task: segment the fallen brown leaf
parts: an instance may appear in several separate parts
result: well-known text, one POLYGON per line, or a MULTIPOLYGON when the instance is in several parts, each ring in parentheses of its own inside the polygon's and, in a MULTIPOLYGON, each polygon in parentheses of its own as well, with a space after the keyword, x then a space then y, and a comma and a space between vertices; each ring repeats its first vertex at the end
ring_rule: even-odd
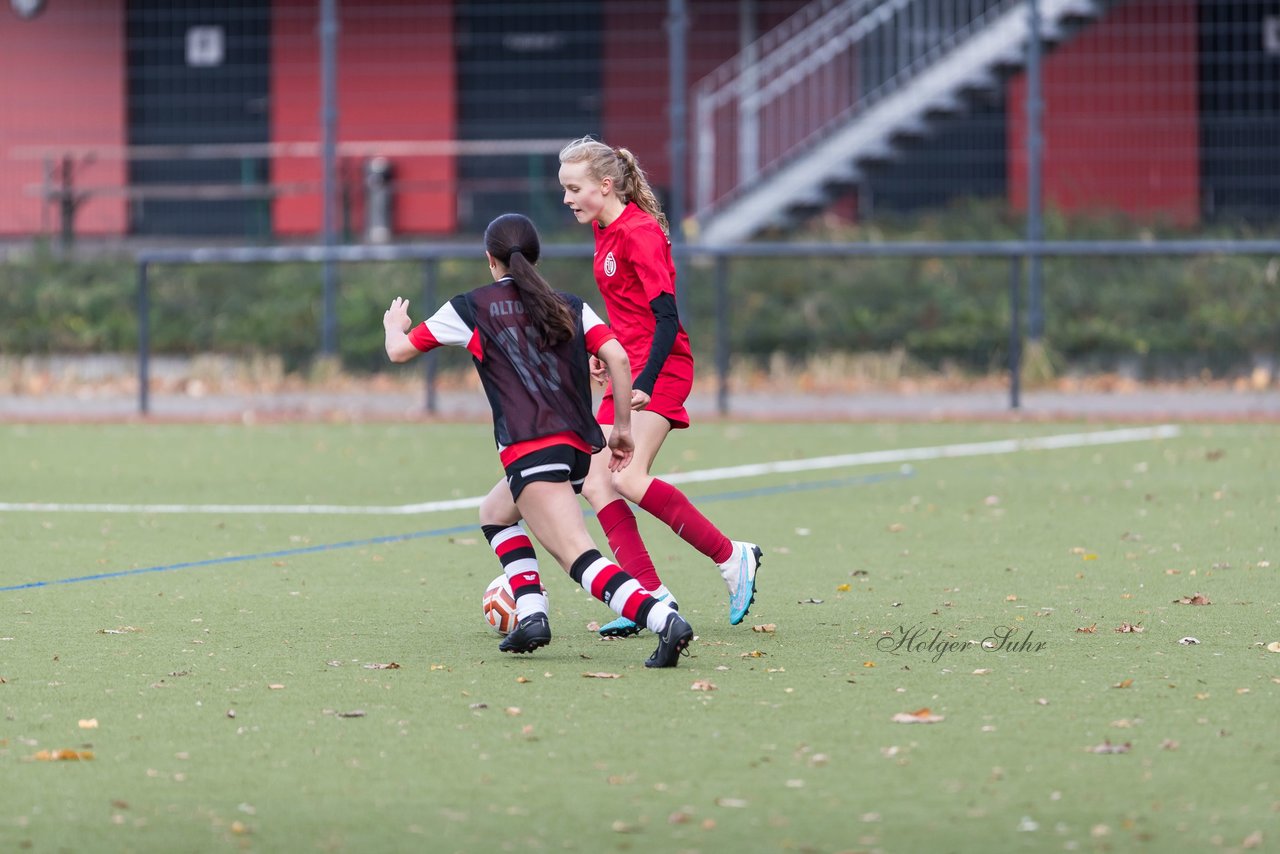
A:
POLYGON ((1131 743, 1127 742, 1120 744, 1114 744, 1105 739, 1103 743, 1089 748, 1089 752, 1096 754, 1117 754, 1128 753, 1131 749, 1131 743))
POLYGON ((621 675, 616 673, 600 672, 586 672, 581 675, 586 678, 613 679, 621 678, 621 675))
POLYGON ((1112 688, 1126 689, 1132 686, 1134 680, 1133 678, 1129 678, 1113 685, 1112 688))
POLYGON ((1113 631, 1119 633, 1140 633, 1145 630, 1140 621, 1138 624, 1131 624, 1127 622, 1122 622, 1122 624, 1113 631))
POLYGON ((39 751, 30 758, 35 761, 89 761, 94 759, 94 753, 90 750, 60 749, 39 751))
POLYGON ((1195 605, 1208 605, 1212 604, 1208 597, 1200 593, 1196 593, 1189 597, 1185 596, 1172 601, 1176 604, 1195 605))
POLYGON ((691 684, 691 690, 706 692, 712 691, 717 689, 717 686, 709 680, 698 680, 691 684))
POLYGON ((1266 649, 1271 652, 1276 653, 1280 653, 1280 641, 1275 641, 1267 644, 1266 649))
POLYGON ((933 714, 929 708, 925 707, 909 713, 897 713, 890 719, 894 722, 912 724, 930 724, 940 722, 944 720, 944 716, 933 714))
POLYGON ((1076 629, 1076 633, 1096 633, 1096 622, 1087 627, 1080 627, 1076 629))
POLYGON ((362 666, 366 669, 377 670, 390 670, 401 669, 401 665, 395 662, 391 662, 389 663, 367 663, 362 666))
POLYGON ((768 624, 756 625, 752 627, 752 632, 763 633, 772 633, 776 632, 777 624, 768 624))

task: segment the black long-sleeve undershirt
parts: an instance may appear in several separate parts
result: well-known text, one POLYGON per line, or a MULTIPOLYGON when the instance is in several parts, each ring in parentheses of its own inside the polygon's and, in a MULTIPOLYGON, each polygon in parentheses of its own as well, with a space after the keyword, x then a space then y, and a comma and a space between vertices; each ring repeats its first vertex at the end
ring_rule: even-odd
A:
POLYGON ((659 373, 674 345, 679 327, 678 309, 673 294, 665 293, 649 302, 656 321, 650 352, 643 370, 633 382, 633 388, 651 396, 659 373))

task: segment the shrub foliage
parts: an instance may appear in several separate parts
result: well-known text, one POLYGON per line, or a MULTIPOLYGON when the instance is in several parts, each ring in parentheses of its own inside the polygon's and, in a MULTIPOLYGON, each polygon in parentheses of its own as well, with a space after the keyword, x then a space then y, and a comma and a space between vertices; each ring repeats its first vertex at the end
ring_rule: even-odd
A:
MULTIPOLYGON (((1005 363, 1010 339, 1010 261, 984 258, 748 259, 729 262, 729 348, 736 357, 764 361, 781 355, 797 360, 824 353, 905 351, 916 363, 984 371, 1005 363)), ((1056 362, 1065 368, 1098 369, 1124 362, 1143 364, 1147 373, 1230 372, 1259 357, 1274 358, 1280 336, 1280 257, 1221 256, 1045 258, 1043 265, 1044 339, 1056 362)), ((302 369, 320 353, 322 315, 321 273, 313 263, 270 265, 162 265, 152 270, 152 348, 163 354, 278 355, 289 369, 302 369)), ((0 354, 129 352, 137 349, 136 267, 128 257, 64 259, 40 248, 0 266, 0 354)), ((393 296, 408 296, 417 319, 436 307, 423 305, 423 267, 413 263, 342 264, 336 314, 341 363, 360 373, 383 369, 381 314, 393 296)), ((850 241, 1017 239, 1021 228, 991 208, 974 205, 891 226, 866 227, 815 225, 795 240, 850 241)), ((702 359, 713 353, 717 327, 714 264, 696 260, 683 267, 681 284, 688 310, 686 324, 702 359)), ((1171 229, 1141 227, 1115 218, 1049 218, 1049 239, 1184 238, 1171 229)), ((482 259, 443 261, 437 270, 436 303, 488 280, 482 259)), ((544 272, 555 285, 583 296, 601 308, 586 260, 545 260, 544 272)), ((1247 229, 1235 228, 1230 236, 1253 237, 1247 229)))

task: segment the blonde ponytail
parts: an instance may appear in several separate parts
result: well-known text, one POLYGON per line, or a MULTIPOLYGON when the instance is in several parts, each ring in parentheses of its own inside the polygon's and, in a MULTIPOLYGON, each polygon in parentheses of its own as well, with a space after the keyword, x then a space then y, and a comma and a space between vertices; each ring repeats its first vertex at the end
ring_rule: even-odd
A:
POLYGON ((665 234, 670 234, 668 221, 644 172, 634 154, 625 148, 617 148, 614 153, 624 165, 623 192, 627 199, 634 202, 656 220, 665 234))

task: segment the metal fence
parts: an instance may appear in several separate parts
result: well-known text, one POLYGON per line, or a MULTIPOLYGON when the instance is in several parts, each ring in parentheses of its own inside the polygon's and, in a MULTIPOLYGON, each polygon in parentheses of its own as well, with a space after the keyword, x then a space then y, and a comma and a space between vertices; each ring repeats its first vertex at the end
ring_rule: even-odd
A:
MULTIPOLYGON (((736 257, 979 257, 1009 259, 1011 281, 1028 280, 1030 336, 1043 334, 1040 263, 1044 258, 1075 255, 1153 256, 1276 252, 1273 242, 1230 242, 1274 227, 1280 216, 1280 10, 1272 0, 310 0, 164 2, 160 0, 47 0, 33 18, 0 11, 0 242, 25 244, 39 238, 140 249, 141 409, 147 410, 148 271, 158 265, 223 260, 312 260, 325 268, 320 351, 333 353, 336 262, 395 258, 422 262, 428 282, 437 262, 470 254, 468 246, 429 246, 422 241, 473 235, 498 211, 523 210, 549 238, 548 256, 589 252, 550 245, 557 230, 575 228, 559 205, 556 153, 563 141, 589 133, 635 150, 677 223, 673 236, 680 259, 714 258, 722 298, 736 257), (891 224, 902 233, 976 201, 1028 240, 990 243, 970 232, 957 244, 746 243, 803 225, 813 215, 859 225, 865 235, 891 224), (1131 237, 1149 226, 1178 241, 1157 243, 1045 241, 1040 212, 1092 224, 1075 231, 1096 238, 1131 237), (153 250, 156 245, 259 248, 153 250)), ((716 360, 726 407, 728 336, 717 325, 716 360)), ((1022 312, 1021 287, 1010 287, 1010 316, 1022 312)), ((1016 363, 1021 326, 1013 322, 1008 353, 1016 363)))
POLYGON ((1280 212, 1280 9, 1270 0, 592 0, 200 0, 48 0, 35 18, 0 12, 0 240, 40 236, 116 241, 307 242, 323 235, 323 197, 334 196, 335 226, 344 242, 368 242, 474 233, 498 210, 525 209, 544 231, 568 226, 556 205, 555 152, 561 142, 590 132, 635 150, 674 211, 690 210, 691 239, 742 219, 728 204, 805 159, 828 164, 807 178, 801 193, 772 199, 762 228, 794 225, 816 211, 869 223, 981 198, 1019 217, 1029 206, 1028 14, 1038 6, 1043 40, 1043 203, 1054 211, 1175 222, 1191 237, 1242 221, 1274 222, 1280 212))
MULTIPOLYGON (((714 261, 714 358, 717 381, 717 406, 721 415, 730 412, 730 327, 735 310, 729 297, 731 264, 749 259, 774 258, 1001 258, 1009 261, 1007 298, 1009 307, 1008 356, 1009 408, 1016 411, 1020 405, 1021 358, 1024 336, 1024 266, 1027 261, 1053 257, 1123 257, 1280 255, 1280 240, 1191 240, 1183 241, 1103 241, 899 242, 872 244, 759 242, 715 247, 685 245, 677 247, 678 262, 684 265, 701 258, 714 261)), ((437 245, 423 244, 379 247, 327 247, 323 246, 144 251, 138 255, 136 304, 139 324, 138 412, 145 415, 150 413, 150 277, 154 267, 166 265, 412 261, 422 263, 422 305, 431 311, 437 303, 436 282, 439 263, 455 259, 474 260, 484 254, 481 246, 437 245)), ((436 412, 435 371, 434 354, 428 354, 424 367, 424 412, 436 412)), ((589 246, 544 245, 542 258, 590 258, 589 246)))

